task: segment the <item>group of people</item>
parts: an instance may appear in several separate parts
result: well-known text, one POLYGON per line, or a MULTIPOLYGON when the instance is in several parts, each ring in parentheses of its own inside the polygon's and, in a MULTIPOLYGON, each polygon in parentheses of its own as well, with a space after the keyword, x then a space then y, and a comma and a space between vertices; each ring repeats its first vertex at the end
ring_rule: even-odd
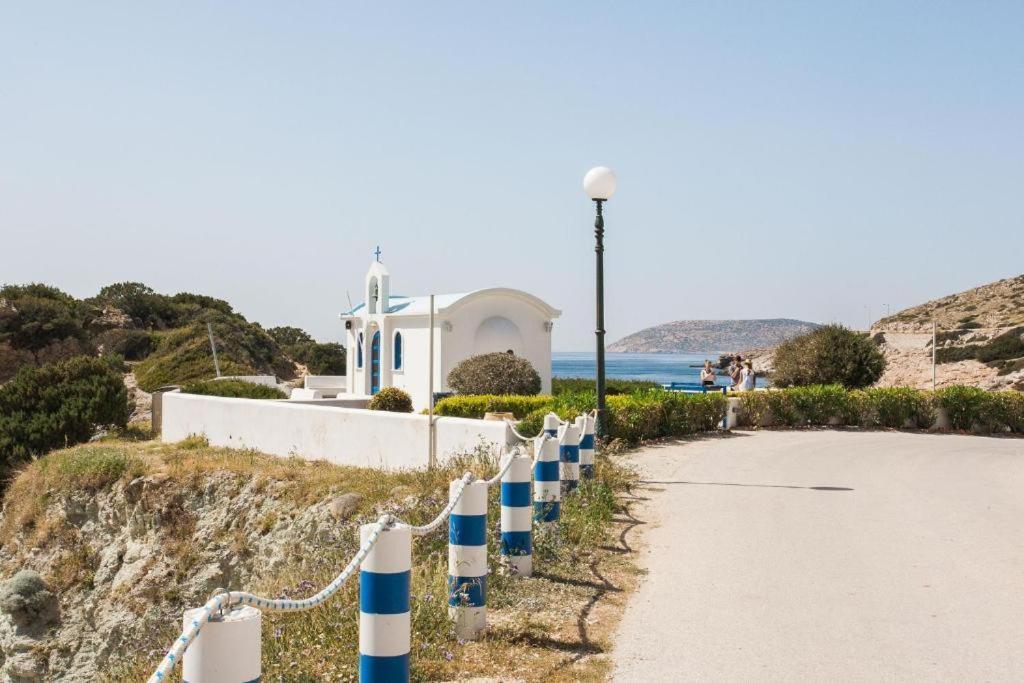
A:
MULTIPOLYGON (((751 360, 745 360, 739 355, 735 355, 726 370, 726 372, 731 381, 730 390, 739 391, 749 391, 755 388, 756 377, 751 360)), ((717 377, 710 360, 706 360, 700 374, 701 383, 707 387, 716 385, 717 377)))

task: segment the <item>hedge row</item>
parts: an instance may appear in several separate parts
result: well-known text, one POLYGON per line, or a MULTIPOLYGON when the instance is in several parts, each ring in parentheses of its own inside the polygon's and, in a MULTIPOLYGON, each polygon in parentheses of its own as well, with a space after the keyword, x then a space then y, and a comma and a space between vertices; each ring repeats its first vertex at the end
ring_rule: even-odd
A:
POLYGON ((1024 394, 1015 391, 989 392, 973 387, 955 386, 932 392, 903 387, 891 388, 876 388, 848 391, 837 385, 790 388, 782 390, 741 393, 740 426, 791 426, 838 425, 897 428, 930 428, 935 424, 938 407, 946 410, 952 429, 1024 433, 1024 394))
MULTIPOLYGON (((725 396, 719 393, 697 394, 685 394, 654 389, 625 395, 614 395, 607 398, 607 431, 610 438, 620 438, 632 443, 669 436, 678 436, 715 429, 724 417, 727 404, 725 396)), ((570 419, 595 407, 596 399, 593 392, 567 392, 554 396, 457 396, 445 398, 436 404, 435 410, 438 415, 480 418, 487 412, 510 412, 522 420, 518 428, 522 434, 535 434, 540 431, 544 415, 553 411, 563 419, 570 419)))
MULTIPOLYGON (((936 422, 938 407, 946 410, 952 429, 1024 433, 1024 394, 1015 391, 989 392, 973 387, 955 386, 932 392, 903 387, 847 390, 837 384, 731 394, 740 398, 739 426, 810 426, 819 425, 930 429, 936 422)), ((654 389, 607 397, 607 432, 610 438, 620 438, 632 443, 663 437, 679 436, 717 429, 727 409, 727 397, 721 393, 687 394, 654 389)), ((596 400, 593 392, 566 392, 553 396, 455 396, 444 399, 435 406, 439 415, 480 418, 487 412, 511 412, 521 421, 517 430, 526 435, 540 432, 544 415, 553 411, 565 420, 594 408, 596 400)))
POLYGON ((181 388, 182 393, 227 397, 259 399, 284 399, 288 396, 278 388, 236 379, 221 379, 219 380, 205 380, 186 383, 181 388))

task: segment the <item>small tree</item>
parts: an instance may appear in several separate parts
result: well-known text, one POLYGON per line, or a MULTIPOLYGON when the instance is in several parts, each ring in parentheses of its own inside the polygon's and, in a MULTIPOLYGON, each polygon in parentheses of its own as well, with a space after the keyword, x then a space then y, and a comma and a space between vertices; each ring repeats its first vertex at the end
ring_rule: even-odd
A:
POLYGON ((447 379, 448 387, 460 394, 535 395, 541 391, 541 378, 528 360, 509 353, 497 352, 472 357, 462 361, 451 370, 447 379))
POLYGON ((861 388, 871 385, 881 376, 886 364, 884 356, 875 343, 865 335, 850 330, 840 325, 827 325, 787 341, 780 345, 775 351, 774 368, 771 378, 773 384, 780 387, 836 384, 840 384, 849 389, 861 388))

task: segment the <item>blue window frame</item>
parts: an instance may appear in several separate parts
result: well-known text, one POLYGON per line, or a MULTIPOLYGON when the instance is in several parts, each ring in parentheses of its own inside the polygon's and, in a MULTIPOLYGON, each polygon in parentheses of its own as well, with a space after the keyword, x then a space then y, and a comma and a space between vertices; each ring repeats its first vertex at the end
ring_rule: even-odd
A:
POLYGON ((363 365, 363 352, 364 336, 362 332, 358 332, 357 355, 357 367, 362 369, 363 365))
POLYGON ((403 355, 402 336, 400 332, 396 332, 394 339, 394 360, 393 369, 397 370, 401 370, 403 366, 403 355))

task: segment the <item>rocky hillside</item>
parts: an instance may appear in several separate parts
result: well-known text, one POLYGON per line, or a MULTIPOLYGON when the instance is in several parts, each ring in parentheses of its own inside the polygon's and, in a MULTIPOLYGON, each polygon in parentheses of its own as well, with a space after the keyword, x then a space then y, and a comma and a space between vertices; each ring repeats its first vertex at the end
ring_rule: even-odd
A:
POLYGON ((760 319, 756 320, 686 320, 667 323, 648 328, 630 335, 610 345, 607 351, 634 353, 711 353, 735 351, 744 349, 773 347, 788 339, 815 329, 818 325, 814 323, 790 319, 760 319))
POLYGON ((1024 274, 934 300, 899 312, 876 322, 872 331, 887 357, 887 369, 878 383, 882 386, 911 386, 930 389, 932 381, 932 320, 936 325, 936 387, 965 384, 990 389, 1024 389, 1024 274))
POLYGON ((990 328, 1004 328, 1024 325, 1024 274, 953 294, 903 310, 877 321, 873 327, 877 330, 900 332, 930 332, 933 319, 940 330, 990 328))
MULTIPOLYGON (((358 528, 387 512, 414 524, 424 524, 446 505, 449 482, 467 469, 486 477, 496 470, 490 459, 470 455, 426 471, 382 471, 213 448, 196 436, 176 444, 115 438, 50 453, 24 467, 5 489, 0 517, 0 681, 19 683, 123 682, 146 680, 180 631, 183 609, 203 604, 217 588, 251 590, 265 596, 305 598, 327 585, 358 550, 358 528)), ((525 660, 542 679, 604 680, 608 659, 589 656, 609 649, 612 632, 636 573, 615 543, 611 528, 615 497, 633 478, 616 464, 604 463, 599 475, 602 492, 590 503, 563 508, 564 535, 559 539, 535 536, 535 553, 544 561, 545 575, 525 583, 496 567, 488 579, 488 592, 498 597, 489 618, 500 626, 479 643, 459 643, 451 636, 447 610, 447 528, 416 539, 413 547, 413 680, 465 680, 477 677, 512 680, 525 660), (572 646, 579 636, 578 620, 588 619, 587 642, 572 646), (603 588, 609 580, 619 587, 613 593, 603 588)), ((358 580, 349 580, 328 604, 309 612, 267 613, 263 616, 263 679, 269 681, 355 681, 358 669, 358 580)), ((490 515, 496 526, 500 502, 492 495, 490 515)), ((491 557, 496 555, 498 539, 491 535, 491 557)))

